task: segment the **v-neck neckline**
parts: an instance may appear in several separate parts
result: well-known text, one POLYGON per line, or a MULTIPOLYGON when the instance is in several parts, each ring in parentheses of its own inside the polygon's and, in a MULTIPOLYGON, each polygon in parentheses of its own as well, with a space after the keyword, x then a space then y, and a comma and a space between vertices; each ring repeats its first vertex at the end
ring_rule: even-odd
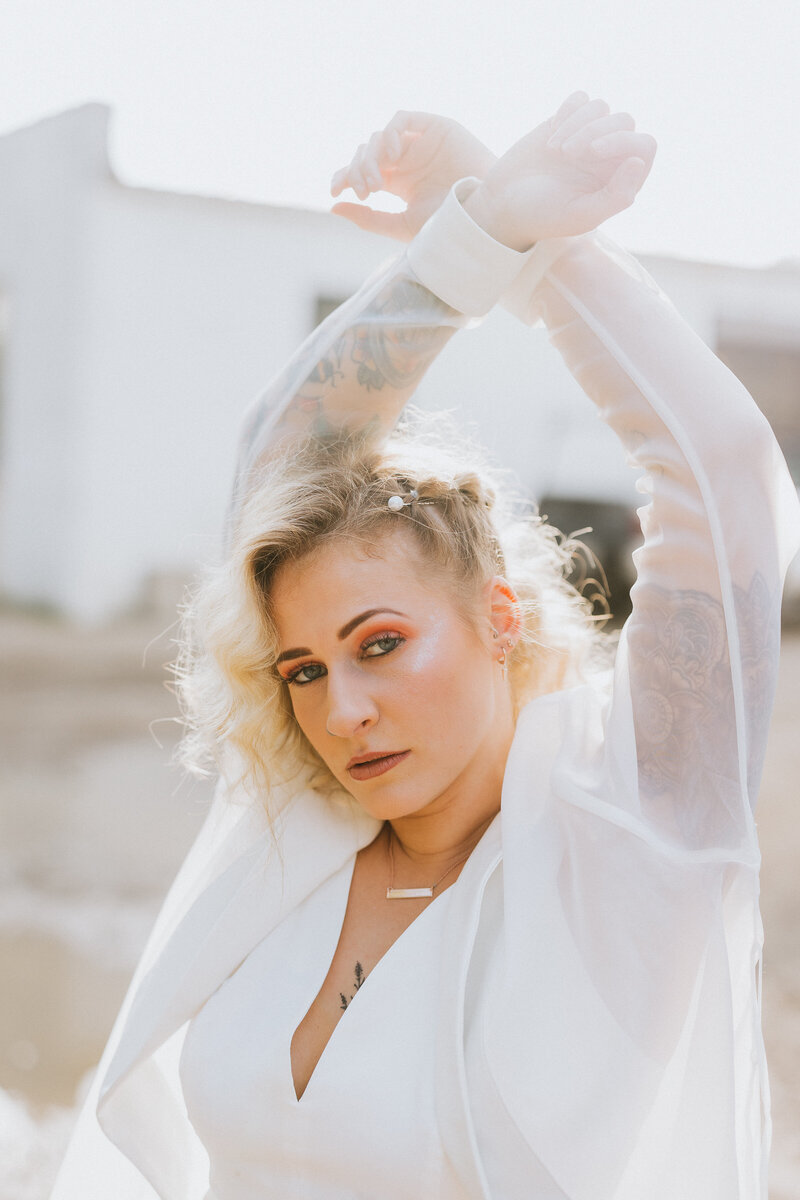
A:
POLYGON ((336 929, 336 934, 324 974, 313 995, 298 1020, 293 1021, 286 1047, 286 1059, 288 1063, 289 1095, 294 1107, 308 1103, 306 1099, 337 1035, 350 1010, 360 1002, 359 998, 376 971, 380 974, 386 970, 385 963, 423 917, 457 885, 458 879, 433 898, 402 931, 374 964, 336 1022, 314 1066, 301 1096, 297 1096, 291 1058, 291 1044, 297 1030, 309 1012, 326 978, 340 941, 351 890, 357 854, 353 854, 349 864, 344 903, 336 929))

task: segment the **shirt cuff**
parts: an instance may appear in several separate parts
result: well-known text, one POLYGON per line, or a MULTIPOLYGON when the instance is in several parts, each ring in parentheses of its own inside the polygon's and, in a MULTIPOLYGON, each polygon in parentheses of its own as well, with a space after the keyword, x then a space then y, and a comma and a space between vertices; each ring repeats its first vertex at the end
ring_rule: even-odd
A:
POLYGON ((453 184, 444 201, 423 226, 408 247, 407 260, 413 272, 424 286, 453 308, 467 316, 484 317, 510 286, 526 263, 532 258, 538 246, 521 253, 495 240, 466 213, 462 203, 481 182, 477 177, 465 177, 453 184))
POLYGON ((533 246, 527 261, 502 296, 500 301, 503 307, 513 315, 526 324, 532 325, 540 323, 536 294, 536 290, 554 262, 563 254, 587 235, 578 235, 569 237, 544 239, 533 246))
POLYGON ((415 275, 426 288, 459 312, 470 317, 484 317, 499 300, 506 309, 527 323, 533 323, 532 306, 534 292, 554 261, 578 239, 572 238, 543 239, 526 251, 516 251, 493 238, 468 215, 462 204, 482 180, 469 176, 454 183, 444 201, 423 226, 408 247, 407 260, 415 275))

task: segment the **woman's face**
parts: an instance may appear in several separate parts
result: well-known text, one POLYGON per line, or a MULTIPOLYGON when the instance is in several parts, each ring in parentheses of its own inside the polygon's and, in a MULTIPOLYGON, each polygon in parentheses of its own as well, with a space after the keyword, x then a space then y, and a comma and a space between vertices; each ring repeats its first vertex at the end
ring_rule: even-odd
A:
POLYGON ((339 782, 376 818, 393 819, 428 808, 437 812, 452 802, 480 796, 485 806, 487 788, 499 790, 513 727, 510 700, 498 666, 499 644, 492 636, 491 586, 479 600, 486 614, 469 623, 448 590, 425 563, 408 533, 387 533, 375 558, 344 542, 332 542, 300 560, 282 565, 272 584, 271 601, 279 639, 278 669, 287 686, 298 726, 339 782))

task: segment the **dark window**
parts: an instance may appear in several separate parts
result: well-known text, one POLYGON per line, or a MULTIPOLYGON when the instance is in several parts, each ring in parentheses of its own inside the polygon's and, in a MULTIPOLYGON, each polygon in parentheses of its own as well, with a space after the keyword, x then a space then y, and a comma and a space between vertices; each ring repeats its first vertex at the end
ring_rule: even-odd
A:
POLYGON ((741 381, 751 394, 770 423, 786 458, 795 481, 800 483, 800 348, 737 337, 721 337, 716 348, 719 357, 741 381))
POLYGON ((317 296, 315 303, 314 329, 328 316, 344 302, 345 297, 337 297, 317 296))

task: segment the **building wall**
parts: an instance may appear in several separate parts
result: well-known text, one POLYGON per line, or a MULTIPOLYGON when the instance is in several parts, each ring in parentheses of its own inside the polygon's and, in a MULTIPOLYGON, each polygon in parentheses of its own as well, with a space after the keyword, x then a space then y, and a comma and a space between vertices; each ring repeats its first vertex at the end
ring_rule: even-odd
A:
MULTIPOLYGON (((239 413, 313 328, 320 298, 345 298, 380 263, 402 248, 360 231, 331 214, 151 191, 125 186, 114 177, 107 160, 107 108, 90 104, 0 139, 0 292, 7 304, 0 445, 0 591, 16 600, 45 603, 86 620, 98 620, 135 604, 152 577, 186 576, 215 552, 231 479, 239 413)), ((530 331, 498 308, 478 327, 452 340, 429 372, 416 397, 421 405, 459 409, 502 464, 514 470, 529 493, 636 501, 633 479, 615 442, 540 331, 530 331)), ((800 344, 800 269, 750 270, 651 258, 645 262, 703 338, 735 349, 743 340, 800 344)))
POLYGON ((63 120, 0 138, 0 285, 6 305, 6 337, 3 367, 3 427, 0 433, 0 539, 3 586, 26 597, 43 595, 66 574, 73 551, 75 492, 72 486, 72 463, 79 448, 80 428, 77 365, 83 349, 79 321, 83 305, 86 224, 82 181, 100 172, 103 162, 91 159, 96 141, 96 114, 70 114, 63 120))

